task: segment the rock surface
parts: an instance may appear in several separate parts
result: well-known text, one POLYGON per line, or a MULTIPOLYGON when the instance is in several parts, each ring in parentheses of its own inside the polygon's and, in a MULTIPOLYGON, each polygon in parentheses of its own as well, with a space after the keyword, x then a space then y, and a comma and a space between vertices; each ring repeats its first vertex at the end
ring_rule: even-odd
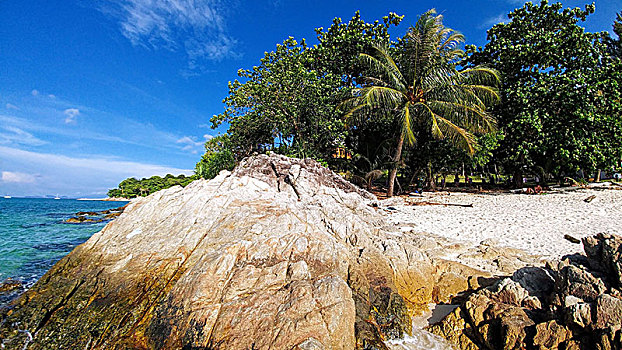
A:
POLYGON ((244 160, 232 173, 224 172, 211 181, 197 180, 185 188, 174 187, 131 202, 123 214, 59 262, 30 289, 1 313, 0 338, 5 349, 269 349, 385 349, 384 340, 400 336, 411 331, 411 315, 426 307, 429 302, 448 300, 488 274, 454 262, 429 256, 421 248, 423 243, 407 237, 386 222, 371 204, 374 198, 313 161, 261 155, 244 160))
POLYGON ((516 271, 512 276, 470 295, 462 305, 439 323, 428 328, 431 332, 443 336, 462 349, 622 349, 622 294, 620 290, 619 269, 622 263, 622 238, 608 234, 599 234, 583 240, 586 256, 568 256, 556 266, 549 264, 547 268, 527 267, 516 271))

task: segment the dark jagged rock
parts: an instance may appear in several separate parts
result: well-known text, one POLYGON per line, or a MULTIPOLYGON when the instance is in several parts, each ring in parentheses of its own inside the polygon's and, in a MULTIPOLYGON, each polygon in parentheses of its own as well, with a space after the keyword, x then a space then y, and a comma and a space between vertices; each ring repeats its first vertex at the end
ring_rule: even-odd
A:
POLYGON ((619 273, 622 262, 622 239, 616 235, 599 234, 583 240, 587 256, 571 256, 562 261, 557 268, 546 268, 530 267, 516 271, 510 279, 504 279, 471 295, 462 305, 438 324, 431 326, 429 330, 448 339, 462 349, 622 349, 622 297, 619 288, 619 273))
POLYGON ((83 224, 90 223, 88 224, 106 222, 116 218, 121 215, 127 206, 127 205, 121 207, 97 212, 77 212, 74 217, 65 220, 64 223, 75 224, 83 224))
POLYGON ((609 234, 602 233, 592 237, 587 237, 583 239, 584 247, 590 267, 595 271, 599 271, 605 274, 613 285, 618 288, 622 288, 622 237, 609 234))

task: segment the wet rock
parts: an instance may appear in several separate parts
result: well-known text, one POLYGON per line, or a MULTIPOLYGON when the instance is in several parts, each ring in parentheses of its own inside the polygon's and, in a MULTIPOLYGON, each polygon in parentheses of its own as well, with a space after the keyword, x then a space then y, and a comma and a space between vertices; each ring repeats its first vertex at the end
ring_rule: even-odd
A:
POLYGON ((77 217, 72 217, 64 221, 64 223, 78 224, 87 223, 96 223, 103 222, 103 219, 98 218, 96 219, 90 218, 83 216, 79 216, 77 217))
POLYGON ((565 322, 570 326, 582 328, 587 328, 591 326, 592 322, 592 313, 593 303, 575 303, 565 307, 564 311, 565 313, 565 322))
POLYGON ((524 300, 529 296, 529 292, 518 283, 509 278, 506 278, 489 288, 493 297, 493 299, 499 303, 507 304, 517 306, 521 306, 524 300))
POLYGON ((18 297, 25 289, 24 284, 20 281, 12 278, 8 278, 1 282, 0 283, 0 314, 2 313, 1 311, 6 304, 18 297))
POLYGON ((65 220, 64 223, 75 224, 98 223, 108 221, 114 219, 122 214, 127 205, 121 207, 113 209, 105 210, 97 212, 77 212, 74 217, 65 220))
POLYGON ((555 286, 555 281, 554 272, 549 269, 529 266, 520 269, 514 272, 512 276, 512 280, 520 284, 523 288, 527 290, 530 295, 540 297, 548 296, 553 290, 555 286))
POLYGON ((476 350, 480 348, 471 340, 467 334, 472 334, 472 330, 470 324, 466 321, 459 308, 456 309, 446 316, 443 322, 431 326, 426 330, 443 337, 452 343, 458 345, 460 350, 476 350))
POLYGON ((587 257, 578 255, 567 257, 558 263, 548 263, 546 268, 532 267, 520 269, 513 274, 512 279, 506 278, 469 296, 465 302, 449 316, 438 324, 430 327, 431 331, 448 339, 458 346, 462 336, 467 336, 479 349, 622 349, 622 294, 608 283, 615 283, 620 256, 616 254, 622 250, 622 238, 609 235, 598 235, 585 240, 587 257))
POLYGON ((22 283, 21 281, 10 278, 9 278, 1 282, 0 283, 0 293, 8 293, 20 288, 22 288, 22 283))

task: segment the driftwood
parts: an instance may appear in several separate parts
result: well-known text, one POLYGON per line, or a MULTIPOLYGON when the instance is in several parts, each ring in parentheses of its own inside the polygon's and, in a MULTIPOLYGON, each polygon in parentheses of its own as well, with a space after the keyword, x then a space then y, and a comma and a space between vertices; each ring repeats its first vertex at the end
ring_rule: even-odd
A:
POLYGON ((592 195, 584 199, 584 202, 589 203, 595 199, 596 197, 596 195, 592 195))
POLYGON ((433 202, 424 201, 420 202, 415 202, 411 204, 415 206, 432 205, 452 206, 465 207, 473 207, 473 204, 467 204, 447 203, 441 203, 433 202))
POLYGON ((581 242, 582 241, 574 237, 567 234, 565 234, 563 238, 567 240, 572 243, 576 244, 580 244, 581 242))

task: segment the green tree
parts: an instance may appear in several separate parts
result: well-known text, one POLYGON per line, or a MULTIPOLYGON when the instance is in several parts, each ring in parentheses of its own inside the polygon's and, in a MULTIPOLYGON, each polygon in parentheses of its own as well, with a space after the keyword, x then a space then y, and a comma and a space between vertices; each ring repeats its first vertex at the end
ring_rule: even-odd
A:
POLYGON ((241 157, 256 152, 271 150, 302 157, 312 156, 321 158, 328 157, 339 143, 344 124, 335 116, 335 93, 340 85, 340 77, 329 73, 325 74, 309 68, 312 58, 309 54, 305 43, 290 38, 277 46, 276 50, 265 54, 260 65, 250 70, 239 70, 238 75, 247 81, 243 83, 237 80, 229 84, 230 93, 224 100, 226 107, 225 112, 211 118, 215 128, 223 122, 230 122, 229 135, 234 148, 239 149, 241 157))
POLYGON ((494 120, 486 113, 486 106, 497 100, 498 96, 493 86, 498 83, 498 76, 495 71, 484 67, 474 67, 460 71, 456 67, 464 52, 458 47, 464 40, 462 35, 443 25, 441 16, 430 10, 421 16, 414 27, 410 29, 393 51, 385 46, 375 46, 371 54, 361 54, 361 58, 376 74, 367 77, 368 85, 355 90, 356 96, 346 102, 351 108, 347 116, 356 116, 362 119, 390 114, 394 119, 397 126, 398 137, 389 178, 388 197, 393 195, 398 166, 402 159, 402 150, 405 142, 412 146, 416 141, 416 132, 423 132, 437 139, 446 139, 473 154, 476 143, 475 132, 485 133, 494 130, 494 120))
POLYGON ((178 185, 184 187, 194 180, 195 176, 187 177, 182 174, 177 177, 169 174, 164 178, 157 176, 153 176, 149 178, 145 178, 138 180, 135 178, 128 178, 122 181, 117 188, 108 190, 108 196, 111 197, 134 198, 140 196, 146 196, 163 189, 178 185))
POLYGON ((326 31, 322 28, 315 29, 319 44, 308 48, 303 38, 301 43, 290 37, 272 51, 266 53, 257 67, 237 71, 240 79, 229 83, 229 94, 224 100, 225 112, 212 117, 213 128, 229 122, 228 132, 231 146, 237 159, 258 152, 272 151, 300 157, 313 157, 319 160, 330 161, 336 148, 343 146, 347 131, 337 107, 343 98, 355 84, 361 73, 361 64, 357 59, 360 52, 376 43, 389 41, 388 28, 401 22, 401 17, 391 13, 381 22, 365 23, 357 12, 348 23, 336 18, 326 31))
POLYGON ((220 135, 206 141, 205 146, 206 152, 195 166, 195 174, 200 178, 211 179, 218 175, 223 170, 233 170, 236 164, 234 153, 231 146, 231 142, 228 134, 220 135))
POLYGON ((521 186, 524 171, 538 169, 560 176, 565 173, 573 173, 580 169, 589 170, 610 166, 612 160, 619 159, 620 136, 619 99, 619 88, 614 88, 619 82, 619 74, 611 69, 617 65, 607 56, 602 33, 587 33, 577 23, 595 11, 594 5, 588 5, 583 9, 563 9, 560 3, 549 5, 547 1, 542 1, 538 6, 529 2, 509 14, 510 22, 498 24, 488 31, 488 42, 483 49, 475 50, 471 48, 470 64, 487 64, 500 71, 503 77, 503 84, 501 90, 502 102, 494 111, 503 136, 497 156, 504 161, 506 169, 513 172, 516 186, 521 186))
POLYGON ((613 31, 618 38, 616 39, 610 39, 611 48, 613 55, 618 57, 622 59, 622 11, 616 15, 616 18, 613 24, 613 31))
POLYGON ((391 41, 389 33, 389 29, 400 24, 404 17, 392 12, 382 18, 382 24, 379 20, 372 23, 364 22, 358 10, 348 22, 343 22, 341 18, 334 18, 332 24, 328 29, 320 28, 315 29, 319 44, 313 47, 311 51, 313 59, 312 68, 322 72, 331 73, 342 78, 342 88, 351 88, 356 86, 357 82, 363 75, 367 67, 359 58, 360 52, 368 52, 376 45, 389 45, 391 41))

